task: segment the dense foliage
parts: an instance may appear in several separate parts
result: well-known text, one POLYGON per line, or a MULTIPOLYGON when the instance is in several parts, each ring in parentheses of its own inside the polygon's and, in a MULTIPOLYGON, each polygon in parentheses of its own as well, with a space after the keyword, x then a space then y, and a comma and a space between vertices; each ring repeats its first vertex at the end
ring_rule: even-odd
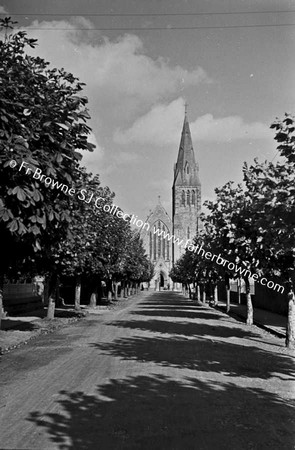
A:
MULTIPOLYGON (((27 55, 27 47, 36 47, 36 40, 28 38, 25 31, 13 32, 13 22, 7 18, 0 21, 0 62, 0 226, 1 248, 8 247, 9 253, 1 252, 0 263, 1 284, 0 291, 0 313, 2 309, 3 285, 4 276, 13 274, 44 275, 47 281, 49 301, 48 315, 52 319, 54 312, 54 303, 58 293, 59 280, 64 275, 70 276, 80 284, 82 275, 99 285, 104 279, 108 286, 109 293, 113 291, 112 280, 140 283, 151 276, 151 270, 140 239, 134 239, 129 222, 103 210, 104 204, 112 205, 114 196, 108 187, 101 187, 98 175, 93 176, 80 166, 83 151, 93 151, 95 146, 89 142, 90 128, 88 124, 90 117, 87 107, 88 99, 82 95, 83 85, 76 77, 62 69, 50 68, 49 63, 40 58, 27 55)), ((77 297, 76 306, 80 305, 77 297)))

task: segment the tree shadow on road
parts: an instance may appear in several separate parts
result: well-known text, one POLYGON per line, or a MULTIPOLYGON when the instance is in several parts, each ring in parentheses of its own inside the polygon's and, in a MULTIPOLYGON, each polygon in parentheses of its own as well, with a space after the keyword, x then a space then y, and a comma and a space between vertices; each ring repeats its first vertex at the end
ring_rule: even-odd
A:
POLYGON ((159 306, 163 307, 188 308, 194 308, 198 307, 198 309, 204 309, 207 307, 203 306, 198 306, 196 302, 188 299, 175 299, 171 300, 165 299, 161 299, 158 301, 154 301, 153 297, 150 298, 153 300, 147 300, 143 302, 140 303, 141 306, 157 307, 159 306))
POLYGON ((16 331, 31 331, 36 330, 40 328, 40 324, 39 324, 32 322, 23 320, 18 320, 6 318, 1 320, 1 331, 5 331, 9 330, 16 331))
MULTIPOLYGON (((226 338, 236 337, 239 338, 261 337, 260 334, 254 332, 249 329, 245 329, 241 327, 228 326, 228 323, 220 324, 221 323, 209 324, 197 322, 179 322, 159 320, 137 320, 123 321, 118 321, 110 322, 109 325, 119 327, 152 332, 161 334, 180 335, 192 337, 197 336, 208 336, 226 338)), ((209 320, 211 316, 209 313, 209 320)))
POLYGON ((96 395, 88 395, 82 392, 61 391, 54 413, 32 412, 27 419, 47 433, 54 444, 54 448, 87 450, 92 449, 112 450, 121 449, 173 450, 192 449, 208 450, 249 449, 271 449, 290 450, 294 443, 294 427, 292 421, 294 411, 292 405, 273 394, 257 388, 239 387, 232 383, 215 383, 194 379, 186 379, 181 382, 162 375, 136 376, 121 380, 111 380, 106 384, 98 387, 96 395))
POLYGON ((228 342, 200 337, 196 338, 177 337, 173 336, 165 337, 143 337, 139 336, 130 338, 120 338, 108 343, 94 343, 90 345, 98 349, 102 354, 115 356, 127 360, 135 360, 148 363, 152 362, 161 366, 192 370, 202 372, 213 372, 231 377, 256 378, 265 380, 273 377, 275 373, 285 376, 294 378, 294 361, 290 357, 252 346, 247 346, 237 343, 228 342))
POLYGON ((208 312, 208 308, 206 311, 179 310, 175 308, 164 309, 160 307, 156 309, 137 309, 129 313, 132 315, 135 315, 161 317, 189 318, 190 319, 206 319, 221 320, 225 317, 221 314, 219 314, 208 312))

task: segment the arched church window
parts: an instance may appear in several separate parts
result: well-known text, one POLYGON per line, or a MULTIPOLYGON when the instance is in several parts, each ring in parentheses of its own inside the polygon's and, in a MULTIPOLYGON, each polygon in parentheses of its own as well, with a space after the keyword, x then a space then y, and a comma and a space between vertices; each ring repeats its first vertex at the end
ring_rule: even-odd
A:
POLYGON ((187 191, 187 205, 190 205, 190 191, 187 191))
POLYGON ((187 164, 186 169, 187 174, 189 174, 189 166, 187 164))
POLYGON ((165 259, 166 245, 166 241, 167 240, 163 239, 162 244, 162 253, 163 259, 165 259))
POLYGON ((162 256, 161 255, 161 238, 159 235, 158 240, 158 257, 162 256))
POLYGON ((194 189, 192 192, 192 205, 195 205, 196 199, 195 200, 196 197, 194 189))
POLYGON ((155 235, 154 237, 153 243, 154 245, 154 260, 158 259, 157 258, 156 249, 156 242, 157 240, 155 235))
POLYGON ((183 190, 182 192, 181 203, 184 207, 185 205, 185 191, 183 190))
POLYGON ((190 239, 190 229, 188 226, 187 231, 187 238, 190 239))
POLYGON ((167 256, 166 259, 169 260, 169 241, 167 241, 167 248, 166 252, 167 256))

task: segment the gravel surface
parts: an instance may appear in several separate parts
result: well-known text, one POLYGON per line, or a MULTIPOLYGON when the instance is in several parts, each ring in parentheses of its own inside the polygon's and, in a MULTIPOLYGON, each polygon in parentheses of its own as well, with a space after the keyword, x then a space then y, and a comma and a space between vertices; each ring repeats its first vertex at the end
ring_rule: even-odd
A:
POLYGON ((255 327, 249 327, 217 310, 197 305, 180 294, 165 291, 160 293, 150 292, 124 300, 102 314, 90 315, 73 325, 64 327, 47 335, 42 335, 10 353, 2 356, 1 366, 0 436, 2 449, 147 449, 151 450, 190 449, 293 449, 295 444, 294 403, 294 356, 290 350, 285 349, 283 340, 255 327))

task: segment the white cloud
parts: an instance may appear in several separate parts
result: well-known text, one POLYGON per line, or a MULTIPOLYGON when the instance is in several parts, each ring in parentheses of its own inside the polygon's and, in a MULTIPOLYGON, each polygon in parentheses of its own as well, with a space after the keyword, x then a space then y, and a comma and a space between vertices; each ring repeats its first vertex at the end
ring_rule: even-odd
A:
POLYGON ((171 65, 168 60, 161 57, 153 58, 145 53, 143 42, 139 37, 133 34, 126 34, 114 40, 110 40, 97 31, 91 32, 86 30, 94 25, 88 20, 81 17, 70 22, 66 21, 34 21, 29 27, 41 29, 29 31, 30 36, 38 38, 39 44, 34 52, 58 67, 63 67, 74 74, 87 84, 87 92, 95 109, 105 116, 111 117, 112 121, 121 123, 125 119, 130 120, 130 114, 137 115, 138 111, 143 112, 156 102, 177 95, 185 88, 189 86, 195 86, 202 82, 210 82, 209 78, 201 67, 196 67, 192 70, 188 70, 178 65, 171 65), (75 30, 75 27, 87 29, 83 31, 75 30))
POLYGON ((93 152, 81 151, 80 152, 83 156, 81 163, 83 167, 84 166, 93 173, 101 173, 103 168, 103 175, 109 175, 115 171, 122 166, 131 165, 137 163, 141 159, 140 155, 134 152, 127 152, 121 151, 114 154, 112 153, 108 154, 107 161, 104 161, 103 158, 105 155, 105 150, 98 144, 96 139, 93 133, 88 140, 92 143, 96 145, 96 149, 93 152))
POLYGON ((82 155, 82 159, 81 164, 82 166, 86 166, 91 172, 96 173, 98 172, 98 169, 104 154, 104 151, 102 146, 98 144, 98 142, 94 133, 91 133, 88 138, 88 141, 96 146, 96 147, 92 152, 84 150, 79 151, 82 155))
MULTIPOLYGON (((179 131, 182 125, 184 114, 184 101, 181 97, 168 104, 159 104, 155 106, 146 114, 137 119, 130 128, 123 130, 117 129, 114 135, 115 142, 125 145, 135 143, 143 145, 148 144, 158 146, 176 144, 179 142, 179 131)), ((246 123, 240 116, 230 116, 222 118, 214 118, 212 114, 205 114, 194 121, 190 123, 192 137, 195 141, 216 142, 229 142, 241 139, 266 139, 272 137, 272 133, 268 126, 260 122, 246 123)))
POLYGON ((196 140, 211 142, 229 142, 240 139, 266 139, 271 137, 272 135, 271 131, 268 126, 260 122, 245 123, 243 119, 239 116, 230 116, 222 118, 214 118, 212 114, 205 114, 197 119, 196 121, 191 124, 191 130, 196 140))
POLYGON ((145 115, 137 119, 129 129, 123 131, 119 129, 115 132, 114 139, 118 144, 125 144, 133 143, 158 145, 156 146, 175 144, 175 142, 179 141, 179 132, 183 120, 184 108, 184 101, 181 97, 167 105, 163 104, 156 105, 145 115))
POLYGON ((0 5, 0 14, 8 14, 8 11, 4 8, 6 7, 4 7, 0 5))

